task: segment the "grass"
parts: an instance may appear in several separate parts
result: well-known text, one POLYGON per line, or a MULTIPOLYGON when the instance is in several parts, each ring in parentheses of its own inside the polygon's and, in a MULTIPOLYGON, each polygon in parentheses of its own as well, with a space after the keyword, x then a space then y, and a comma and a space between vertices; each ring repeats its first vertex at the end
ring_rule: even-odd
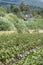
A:
POLYGON ((43 45, 43 34, 38 34, 37 32, 36 34, 14 34, 14 33, 10 34, 10 35, 6 35, 5 33, 4 35, 0 35, 0 62, 2 62, 3 64, 13 65, 13 63, 15 63, 14 65, 20 65, 20 63, 21 63, 21 65, 30 65, 31 64, 32 65, 36 64, 37 65, 38 62, 38 65, 41 65, 41 64, 39 64, 39 60, 41 58, 42 60, 40 61, 40 63, 42 62, 43 58, 42 54, 43 54, 43 51, 42 51, 43 50, 43 46, 42 45, 43 45), (26 56, 24 55, 23 59, 20 60, 17 60, 17 58, 20 53, 22 53, 23 51, 25 51, 25 50, 31 50, 29 55, 27 56, 27 53, 26 56), (35 51, 36 53, 33 52, 33 50, 31 50, 32 48, 40 47, 40 46, 42 46, 42 48, 39 49, 39 50, 35 51), (35 57, 38 57, 37 60, 33 58, 31 59, 31 56, 34 56, 35 54, 37 55, 35 57), (16 64, 14 60, 16 59, 17 61, 16 61, 16 64), (33 60, 33 63, 32 60, 33 60), (38 54, 40 54, 38 55, 38 54), (28 57, 28 56, 30 56, 28 57), (25 57, 27 57, 25 58, 25 57), (40 58, 38 59, 38 58, 40 58), (25 61, 27 61, 25 62, 25 61), (31 61, 29 62, 29 61, 31 61), (23 62, 21 63, 21 62, 23 62), (24 63, 22 64, 22 63, 24 63), (29 63, 31 63, 29 64, 29 63), (32 51, 32 52, 31 52, 32 51), (39 51, 40 51, 40 52, 39 51), (41 52, 42 51, 42 52, 41 52), (40 55, 40 56, 39 55, 40 55), (10 60, 11 59, 11 60, 10 60), (13 61, 14 61, 14 62, 13 61), (36 62, 35 62, 36 61, 36 62), (28 64, 27 64, 28 63, 28 64))
POLYGON ((43 22, 43 19, 39 19, 31 18, 33 19, 29 19, 26 23, 28 22, 27 27, 30 29, 43 29, 43 24, 42 26, 43 22))
POLYGON ((22 64, 20 65, 43 65, 43 49, 42 51, 43 47, 42 47, 37 50, 30 50, 30 52, 25 55, 22 59, 17 62, 18 64, 18 65, 22 64))

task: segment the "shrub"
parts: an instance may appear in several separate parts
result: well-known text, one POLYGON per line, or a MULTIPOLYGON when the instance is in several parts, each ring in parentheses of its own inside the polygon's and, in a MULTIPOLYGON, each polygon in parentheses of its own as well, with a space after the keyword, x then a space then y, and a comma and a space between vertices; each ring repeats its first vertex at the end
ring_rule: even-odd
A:
POLYGON ((15 23, 19 20, 18 19, 16 15, 12 13, 8 13, 10 14, 6 14, 5 17, 6 18, 10 21, 10 22, 15 23))
POLYGON ((0 17, 0 32, 2 30, 6 31, 7 30, 14 30, 14 25, 9 21, 5 18, 4 17, 0 17))
POLYGON ((42 16, 40 15, 36 15, 35 18, 40 19, 42 19, 42 16))
POLYGON ((5 16, 5 15, 7 12, 6 8, 0 7, 0 16, 5 16))

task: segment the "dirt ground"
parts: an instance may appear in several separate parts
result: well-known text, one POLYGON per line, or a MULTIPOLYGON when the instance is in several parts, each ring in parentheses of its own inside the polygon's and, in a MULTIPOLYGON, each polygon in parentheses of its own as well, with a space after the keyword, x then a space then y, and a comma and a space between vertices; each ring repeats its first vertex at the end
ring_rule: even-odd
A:
POLYGON ((0 31, 0 35, 5 34, 17 33, 17 31, 0 31))
MULTIPOLYGON (((0 34, 6 34, 17 33, 17 31, 0 31, 0 34)), ((29 33, 43 33, 43 30, 37 30, 39 31, 33 30, 29 30, 29 33)))

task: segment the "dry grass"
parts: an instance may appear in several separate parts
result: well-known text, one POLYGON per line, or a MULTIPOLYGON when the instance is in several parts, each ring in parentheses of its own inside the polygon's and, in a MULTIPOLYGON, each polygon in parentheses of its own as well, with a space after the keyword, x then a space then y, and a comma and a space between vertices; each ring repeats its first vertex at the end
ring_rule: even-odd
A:
POLYGON ((5 34, 17 33, 17 31, 0 31, 0 35, 5 34))
MULTIPOLYGON (((15 33, 17 34, 17 31, 0 31, 0 35, 4 34, 8 34, 15 33)), ((39 31, 33 30, 28 30, 30 34, 31 33, 43 33, 43 30, 37 30, 39 31)), ((26 33, 28 32, 23 32, 26 33)))

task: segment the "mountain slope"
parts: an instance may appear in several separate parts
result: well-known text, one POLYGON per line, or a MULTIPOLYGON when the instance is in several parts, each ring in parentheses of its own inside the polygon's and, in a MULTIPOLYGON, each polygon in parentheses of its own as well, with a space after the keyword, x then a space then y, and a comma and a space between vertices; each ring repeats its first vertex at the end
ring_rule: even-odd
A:
POLYGON ((12 4, 16 3, 14 4, 19 4, 23 1, 27 4, 34 6, 41 7, 43 8, 43 1, 41 0, 42 1, 38 0, 0 0, 0 3, 4 2, 2 3, 4 3, 8 2, 6 3, 14 3, 12 4))
POLYGON ((43 2, 39 0, 25 0, 25 4, 26 2, 27 4, 39 7, 43 7, 43 2))

